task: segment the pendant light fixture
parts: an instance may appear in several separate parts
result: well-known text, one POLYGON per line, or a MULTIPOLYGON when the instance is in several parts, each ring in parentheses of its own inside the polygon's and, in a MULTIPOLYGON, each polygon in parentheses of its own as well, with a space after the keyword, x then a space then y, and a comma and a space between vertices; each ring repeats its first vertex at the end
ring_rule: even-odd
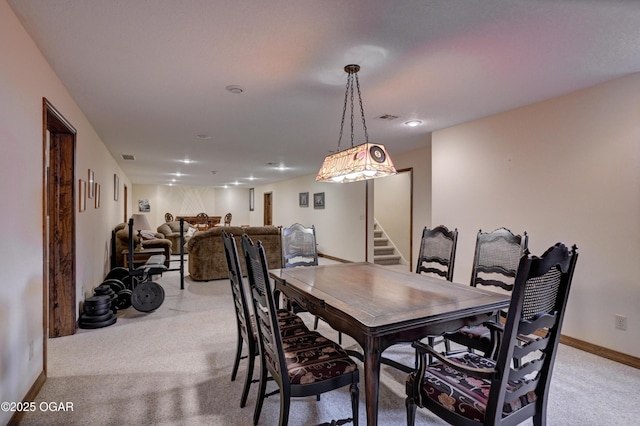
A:
POLYGON ((351 64, 343 68, 348 75, 337 152, 326 157, 316 177, 316 181, 327 182, 346 183, 392 175, 397 173, 395 168, 384 146, 380 144, 373 144, 369 142, 357 71, 361 70, 359 65, 351 64), (357 90, 357 94, 364 132, 365 142, 354 147, 354 90, 357 90), (340 152, 340 145, 342 137, 348 101, 350 98, 351 147, 340 152))

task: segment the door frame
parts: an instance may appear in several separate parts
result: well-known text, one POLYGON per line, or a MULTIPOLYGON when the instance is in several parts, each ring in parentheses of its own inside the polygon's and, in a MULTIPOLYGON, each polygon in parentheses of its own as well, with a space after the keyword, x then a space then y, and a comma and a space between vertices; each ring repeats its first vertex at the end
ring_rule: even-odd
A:
POLYGON ((47 338, 74 334, 76 330, 76 199, 76 133, 76 129, 70 123, 47 99, 43 97, 43 334, 44 370, 46 375, 47 338))

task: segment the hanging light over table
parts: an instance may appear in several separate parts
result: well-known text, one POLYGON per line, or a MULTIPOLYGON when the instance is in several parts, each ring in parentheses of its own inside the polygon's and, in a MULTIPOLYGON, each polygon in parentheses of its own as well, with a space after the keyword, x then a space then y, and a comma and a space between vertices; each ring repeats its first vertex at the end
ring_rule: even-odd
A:
POLYGON ((344 183, 392 175, 397 173, 392 161, 383 145, 369 143, 357 72, 361 69, 359 65, 351 64, 344 67, 348 75, 338 146, 337 152, 326 157, 316 177, 316 181, 344 183), (354 147, 354 79, 364 130, 365 142, 354 147), (340 151, 340 144, 342 137, 348 99, 350 99, 351 139, 351 148, 340 151))

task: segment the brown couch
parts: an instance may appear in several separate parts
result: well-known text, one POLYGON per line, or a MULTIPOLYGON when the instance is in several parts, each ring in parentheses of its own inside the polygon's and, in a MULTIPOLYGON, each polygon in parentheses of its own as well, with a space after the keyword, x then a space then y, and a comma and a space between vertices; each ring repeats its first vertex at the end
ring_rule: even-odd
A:
POLYGON ((241 236, 245 233, 251 238, 253 242, 262 241, 264 246, 268 265, 270 269, 282 267, 281 236, 280 227, 241 227, 227 226, 225 227, 215 227, 205 231, 198 231, 194 234, 186 245, 189 256, 188 266, 190 278, 197 281, 205 281, 228 278, 228 272, 221 234, 223 230, 228 233, 233 234, 236 240, 242 272, 246 276, 246 268, 242 251, 241 236))
MULTIPOLYGON (((115 227, 112 233, 112 268, 117 267, 124 267, 124 258, 123 251, 128 250, 129 248, 129 234, 128 225, 125 223, 121 223, 115 227)), ((143 239, 142 244, 143 248, 162 248, 166 251, 164 253, 166 257, 165 265, 169 268, 172 243, 169 239, 164 239, 162 234, 155 234, 155 238, 147 240, 143 239)), ((138 242, 139 238, 134 234, 134 249, 138 242)))
MULTIPOLYGON (((172 242, 171 251, 172 254, 180 254, 180 221, 171 221, 163 224, 158 227, 157 230, 158 233, 163 235, 163 238, 170 240, 172 242)), ((188 222, 184 222, 183 229, 184 233, 184 237, 185 245, 191 237, 189 234, 189 229, 192 228, 195 233, 195 229, 188 222)))

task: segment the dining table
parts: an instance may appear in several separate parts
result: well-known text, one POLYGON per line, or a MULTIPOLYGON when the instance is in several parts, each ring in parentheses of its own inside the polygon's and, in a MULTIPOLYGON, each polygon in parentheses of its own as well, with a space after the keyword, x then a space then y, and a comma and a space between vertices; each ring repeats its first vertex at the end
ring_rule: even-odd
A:
POLYGON ((479 324, 490 319, 495 312, 508 307, 510 296, 422 274, 411 273, 368 262, 359 262, 277 269, 270 270, 269 274, 274 281, 276 292, 280 292, 312 314, 320 317, 336 330, 351 336, 363 348, 359 357, 363 362, 367 425, 378 425, 378 401, 381 363, 385 361, 383 351, 393 345, 404 342, 410 342, 456 330, 463 326, 479 324))

